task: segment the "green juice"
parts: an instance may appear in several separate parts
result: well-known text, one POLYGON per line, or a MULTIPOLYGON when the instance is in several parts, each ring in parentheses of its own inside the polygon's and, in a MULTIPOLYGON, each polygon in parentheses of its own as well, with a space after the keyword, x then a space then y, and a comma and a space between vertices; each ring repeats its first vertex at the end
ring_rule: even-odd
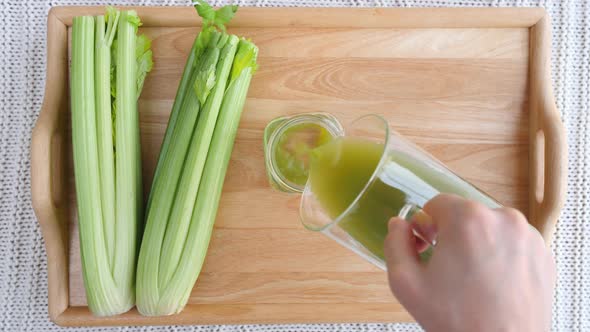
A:
POLYGON ((383 155, 384 145, 367 140, 351 137, 339 137, 313 150, 310 159, 309 183, 313 194, 333 221, 346 211, 338 225, 344 231, 378 258, 383 259, 383 245, 387 232, 387 224, 392 217, 397 216, 406 203, 410 202, 421 206, 428 200, 441 192, 454 193, 467 198, 477 200, 491 207, 499 207, 498 203, 474 187, 441 166, 434 166, 424 161, 416 159, 405 153, 388 151, 381 168, 371 183, 370 181, 383 155), (368 186, 363 194, 358 196, 368 186))
POLYGON ((308 157, 313 149, 324 144, 334 138, 326 129, 319 125, 312 123, 301 123, 288 128, 279 138, 275 146, 273 152, 277 169, 287 181, 304 187, 308 179, 309 159, 308 157))

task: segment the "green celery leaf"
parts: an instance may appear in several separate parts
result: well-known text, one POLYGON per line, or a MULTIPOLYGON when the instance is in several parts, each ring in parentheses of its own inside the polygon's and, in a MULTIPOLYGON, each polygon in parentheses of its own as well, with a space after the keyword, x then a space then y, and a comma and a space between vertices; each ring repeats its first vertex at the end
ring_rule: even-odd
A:
POLYGON ((207 26, 208 25, 215 20, 216 13, 213 7, 209 5, 206 1, 202 0, 198 0, 197 2, 198 2, 196 6, 195 7, 199 15, 203 20, 203 26, 207 26))
POLYGON ((215 12, 215 16, 214 21, 215 25, 222 30, 225 31, 225 24, 229 22, 234 16, 238 9, 238 5, 227 5, 220 8, 220 9, 215 12))
POLYGON ((240 42, 234 61, 230 78, 230 83, 234 81, 239 76, 243 69, 250 67, 253 75, 257 68, 256 58, 257 60, 258 50, 257 46, 248 40, 242 39, 242 42, 240 42))
POLYGON ((203 0, 197 0, 195 7, 199 15, 203 20, 203 29, 210 26, 214 26, 222 31, 226 30, 225 26, 234 16, 238 9, 238 5, 227 5, 220 8, 216 10, 205 1, 203 0))
POLYGON ((207 28, 203 28, 202 30, 197 37, 195 43, 196 43, 195 47, 196 47, 197 52, 195 55, 194 63, 192 65, 193 67, 197 66, 198 63, 200 58, 210 41, 212 36, 215 32, 215 29, 211 27, 207 28))
POLYGON ((143 54, 151 48, 151 43, 152 41, 144 34, 141 35, 136 38, 136 47, 135 52, 136 58, 140 58, 143 54))
POLYGON ((136 29, 140 26, 142 25, 140 18, 134 10, 129 10, 126 16, 127 22, 128 22, 134 25, 136 29))
POLYGON ((203 54, 203 58, 200 63, 200 67, 197 72, 196 79, 194 85, 194 90, 202 106, 204 104, 211 90, 215 86, 216 80, 216 66, 219 58, 220 50, 217 48, 210 48, 203 54))
POLYGON ((150 49, 151 45, 151 41, 146 35, 142 34, 136 39, 135 52, 136 60, 137 64, 136 71, 136 76, 137 98, 140 96, 147 73, 150 72, 153 66, 152 53, 150 49))
POLYGON ((137 83, 137 99, 140 96, 147 73, 150 72, 153 66, 152 54, 152 50, 148 50, 142 54, 137 60, 136 85, 137 83))

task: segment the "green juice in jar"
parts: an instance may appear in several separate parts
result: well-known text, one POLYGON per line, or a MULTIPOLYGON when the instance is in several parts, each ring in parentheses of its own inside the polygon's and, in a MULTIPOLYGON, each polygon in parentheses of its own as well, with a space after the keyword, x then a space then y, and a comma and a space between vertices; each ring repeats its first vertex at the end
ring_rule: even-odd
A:
POLYGON ((278 139, 278 141, 274 147, 273 155, 275 164, 278 170, 286 180, 300 186, 305 186, 308 178, 309 160, 309 154, 315 148, 324 144, 332 139, 332 135, 323 127, 314 123, 300 123, 288 128, 278 139))
POLYGON ((365 139, 354 137, 339 137, 311 151, 310 158, 309 184, 316 198, 332 220, 336 220, 340 215, 339 225, 346 233, 377 257, 384 260, 383 245, 387 232, 388 221, 399 214, 406 204, 410 195, 414 195, 412 201, 416 201, 416 194, 424 196, 417 199, 424 202, 441 192, 454 193, 467 198, 478 200, 491 207, 497 207, 498 204, 474 187, 455 176, 450 176, 402 152, 390 153, 383 157, 384 145, 365 139), (378 165, 380 169, 373 180, 372 178, 378 165))
POLYGON ((306 113, 276 118, 269 122, 265 128, 263 138, 263 143, 266 171, 270 185, 274 190, 290 193, 302 193, 309 177, 309 154, 316 148, 326 143, 335 137, 342 135, 343 130, 339 122, 331 115, 327 113, 317 112, 315 113, 306 113))

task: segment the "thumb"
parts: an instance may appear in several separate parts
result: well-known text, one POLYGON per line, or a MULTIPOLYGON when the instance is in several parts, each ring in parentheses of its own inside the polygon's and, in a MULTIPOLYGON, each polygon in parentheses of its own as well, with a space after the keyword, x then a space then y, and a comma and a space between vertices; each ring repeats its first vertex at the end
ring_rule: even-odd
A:
POLYGON ((416 301, 417 296, 420 289, 423 268, 420 262, 416 247, 415 238, 410 223, 400 218, 392 218, 389 223, 389 231, 384 244, 384 252, 387 265, 390 288, 401 304, 407 307, 412 307, 411 303, 416 301))

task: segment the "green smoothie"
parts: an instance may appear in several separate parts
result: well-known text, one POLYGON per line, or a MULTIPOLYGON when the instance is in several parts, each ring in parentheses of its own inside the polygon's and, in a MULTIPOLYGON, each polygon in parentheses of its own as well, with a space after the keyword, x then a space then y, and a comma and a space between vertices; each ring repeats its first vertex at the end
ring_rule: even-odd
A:
POLYGON ((318 201, 332 219, 336 219, 351 205, 367 185, 366 191, 340 221, 339 226, 354 239, 377 257, 383 259, 383 243, 387 233, 387 223, 392 217, 397 216, 404 205, 409 201, 420 206, 428 200, 441 192, 454 193, 464 197, 477 200, 491 207, 499 207, 496 202, 463 180, 441 167, 434 167, 423 161, 417 160, 405 153, 388 151, 381 169, 371 184, 371 178, 377 167, 384 151, 384 145, 353 137, 339 137, 313 150, 311 154, 309 178, 312 191, 318 201))

